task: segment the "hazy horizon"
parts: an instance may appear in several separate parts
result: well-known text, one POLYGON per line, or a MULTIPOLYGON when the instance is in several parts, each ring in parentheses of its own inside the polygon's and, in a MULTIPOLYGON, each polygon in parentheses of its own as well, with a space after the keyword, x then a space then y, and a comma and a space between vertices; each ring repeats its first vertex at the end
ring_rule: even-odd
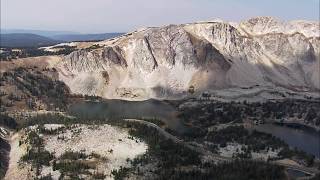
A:
POLYGON ((56 31, 64 31, 84 33, 128 32, 142 27, 155 26, 159 26, 169 24, 176 24, 217 19, 236 22, 258 16, 271 16, 285 21, 294 20, 304 20, 319 21, 319 0, 271 0, 267 1, 249 0, 177 0, 173 1, 167 0, 149 1, 151 0, 104 0, 95 0, 87 1, 83 0, 71 1, 57 0, 53 1, 33 0, 24 1, 14 0, 1 0, 1 29, 16 29, 33 30, 56 31))

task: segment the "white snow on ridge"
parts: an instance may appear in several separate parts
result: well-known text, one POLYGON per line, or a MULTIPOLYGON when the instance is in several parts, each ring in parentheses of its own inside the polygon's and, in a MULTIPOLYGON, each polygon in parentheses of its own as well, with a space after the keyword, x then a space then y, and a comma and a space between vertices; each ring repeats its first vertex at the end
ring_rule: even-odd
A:
POLYGON ((56 48, 62 46, 77 47, 77 44, 78 46, 79 42, 69 42, 67 43, 60 43, 52 46, 42 47, 38 48, 40 49, 44 49, 44 51, 53 52, 55 52, 59 50, 59 48, 56 48))

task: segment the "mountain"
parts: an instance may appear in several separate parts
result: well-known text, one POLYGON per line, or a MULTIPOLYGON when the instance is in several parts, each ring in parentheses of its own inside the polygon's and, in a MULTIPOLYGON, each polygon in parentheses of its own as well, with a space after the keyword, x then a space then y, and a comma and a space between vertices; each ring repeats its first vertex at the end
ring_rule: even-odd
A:
POLYGON ((96 95, 108 98, 118 98, 137 99, 182 97, 188 94, 188 90, 192 87, 198 93, 207 91, 237 87, 242 88, 256 87, 273 89, 279 87, 293 91, 319 91, 320 87, 319 73, 319 55, 320 49, 319 44, 319 22, 297 21, 285 22, 269 17, 257 17, 238 23, 233 23, 220 21, 202 22, 141 29, 116 38, 98 42, 90 48, 78 50, 65 57, 58 67, 60 80, 64 81, 74 93, 96 95))
MULTIPOLYGON (((36 30, 14 29, 1 29, 1 38, 4 38, 3 42, 7 40, 7 38, 12 38, 16 40, 13 40, 17 42, 19 38, 21 38, 21 42, 26 42, 27 47, 34 46, 34 42, 29 43, 27 42, 30 42, 33 37, 35 41, 39 41, 37 40, 42 39, 48 38, 49 41, 60 42, 84 41, 99 41, 116 37, 121 35, 125 33, 111 33, 89 34, 81 34, 76 32, 66 31, 52 31, 36 30), (27 40, 25 36, 30 36, 27 40), (38 37, 33 36, 38 35, 38 37), (32 34, 32 36, 28 35, 32 34), (43 36, 41 38, 39 36, 43 36), (9 36, 11 37, 6 37, 9 36)), ((8 45, 11 47, 17 47, 16 42, 14 43, 16 44, 8 45)), ((50 44, 44 44, 47 45, 52 45, 52 43, 48 43, 50 44)), ((19 42, 17 45, 20 46, 19 42)), ((4 43, 2 44, 6 44, 8 43, 4 43)))
POLYGON ((69 42, 76 41, 95 41, 108 39, 116 37, 121 35, 124 33, 105 33, 101 34, 62 34, 58 35, 50 36, 52 39, 69 42))
POLYGON ((69 34, 78 34, 80 33, 69 31, 55 31, 41 30, 37 30, 21 29, 1 29, 1 34, 11 34, 15 33, 24 34, 35 34, 37 35, 49 37, 58 35, 69 34))
POLYGON ((10 34, 0 34, 0 47, 36 47, 53 45, 58 43, 62 41, 55 40, 47 37, 46 37, 34 34, 33 34, 14 33, 10 34))

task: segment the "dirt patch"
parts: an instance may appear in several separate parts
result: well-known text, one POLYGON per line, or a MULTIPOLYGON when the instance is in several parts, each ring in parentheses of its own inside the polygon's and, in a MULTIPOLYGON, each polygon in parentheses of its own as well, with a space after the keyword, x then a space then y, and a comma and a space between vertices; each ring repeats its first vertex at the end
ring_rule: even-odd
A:
POLYGON ((40 56, 38 57, 33 57, 23 58, 15 60, 9 61, 0 61, 0 72, 4 72, 12 70, 19 67, 30 68, 36 68, 40 69, 53 68, 55 65, 56 64, 62 60, 62 57, 58 56, 40 56))

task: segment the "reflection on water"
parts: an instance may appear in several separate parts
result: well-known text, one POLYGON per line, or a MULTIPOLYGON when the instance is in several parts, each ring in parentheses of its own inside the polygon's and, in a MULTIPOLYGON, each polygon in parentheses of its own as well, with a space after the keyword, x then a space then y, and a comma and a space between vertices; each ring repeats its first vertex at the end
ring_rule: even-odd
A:
POLYGON ((71 105, 69 109, 69 113, 73 115, 91 118, 124 118, 122 117, 131 118, 155 118, 163 120, 170 128, 175 130, 179 132, 183 132, 186 128, 176 117, 177 112, 174 107, 167 103, 160 101, 155 100, 137 101, 112 100, 111 100, 105 100, 101 102, 83 102, 71 105))
POLYGON ((297 148, 306 152, 314 155, 318 158, 320 158, 320 133, 318 132, 307 130, 296 129, 278 125, 272 124, 264 124, 259 126, 255 126, 255 129, 259 131, 272 134, 277 137, 283 140, 292 147, 297 147, 297 148))
MULTIPOLYGON (((155 100, 139 101, 110 100, 109 100, 105 100, 101 102, 83 102, 71 105, 69 109, 69 113, 76 116, 80 116, 92 118, 124 118, 122 117, 131 118, 155 118, 163 120, 170 128, 180 133, 186 132, 188 129, 176 116, 177 112, 175 108, 169 104, 164 102, 155 100)), ((319 150, 320 148, 320 140, 319 133, 311 131, 302 130, 298 130, 288 127, 271 124, 264 124, 259 126, 255 126, 256 130, 272 134, 277 137, 281 138, 283 140, 292 147, 296 147, 301 150, 314 155, 319 158, 320 154, 319 150)))
POLYGON ((291 169, 287 169, 287 171, 290 177, 296 178, 300 177, 304 177, 308 175, 303 172, 291 169))

